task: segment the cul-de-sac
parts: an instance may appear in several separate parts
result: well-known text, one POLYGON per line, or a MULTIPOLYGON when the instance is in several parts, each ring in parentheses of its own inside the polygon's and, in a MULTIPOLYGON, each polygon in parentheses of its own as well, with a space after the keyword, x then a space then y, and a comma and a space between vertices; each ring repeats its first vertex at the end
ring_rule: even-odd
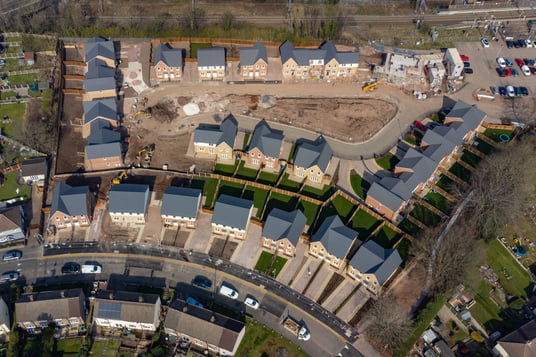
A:
POLYGON ((0 355, 9 357, 58 356, 208 356, 269 357, 483 356, 504 357, 536 356, 536 13, 531 1, 464 1, 420 0, 416 2, 377 1, 289 0, 60 1, 4 0, 0 8, 0 265, 0 355))

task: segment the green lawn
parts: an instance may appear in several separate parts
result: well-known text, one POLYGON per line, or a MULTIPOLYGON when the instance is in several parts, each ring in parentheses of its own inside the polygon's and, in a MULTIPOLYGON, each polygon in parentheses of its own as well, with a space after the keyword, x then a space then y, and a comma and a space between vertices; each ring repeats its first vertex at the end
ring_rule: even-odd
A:
POLYGON ((120 340, 100 340, 98 341, 94 341, 90 351, 90 355, 94 356, 107 357, 116 357, 120 346, 120 340), (104 354, 105 349, 106 353, 104 354))
POLYGON ((264 206, 269 193, 269 191, 251 186, 246 186, 242 198, 247 199, 253 201, 254 208, 257 208, 257 217, 261 218, 260 215, 264 206))
POLYGON ((197 58, 197 53, 198 49, 203 48, 210 48, 212 47, 210 43, 198 43, 192 42, 190 45, 190 57, 193 58, 197 58))
POLYGON ((408 134, 403 140, 409 144, 412 145, 416 146, 417 145, 417 141, 414 135, 412 134, 408 134))
POLYGON ((60 356, 74 356, 72 357, 78 356, 82 347, 84 343, 84 337, 77 337, 75 338, 62 338, 57 341, 56 350, 56 354, 60 356))
POLYGON ((404 263, 405 262, 406 262, 409 256, 409 252, 411 247, 411 241, 404 237, 396 247, 396 249, 400 255, 404 263))
POLYGON ((270 266, 273 256, 270 252, 263 251, 260 256, 255 266, 255 270, 257 270, 261 272, 269 275, 276 278, 284 266, 287 261, 287 259, 280 256, 276 257, 271 267, 270 266))
POLYGON ((362 209, 358 209, 350 223, 350 227, 358 232, 359 232, 359 238, 364 241, 372 232, 377 227, 381 224, 381 221, 377 219, 362 209))
POLYGON ((9 58, 5 59, 5 61, 6 64, 0 69, 1 72, 6 72, 15 71, 23 69, 24 66, 20 65, 17 58, 9 58))
POLYGON ((240 161, 240 163, 237 171, 235 177, 238 178, 246 180, 254 181, 257 175, 258 171, 258 170, 247 168, 245 166, 245 161, 240 161))
POLYGON ((292 146, 289 152, 288 160, 286 161, 291 162, 293 161, 294 154, 296 147, 295 143, 294 145, 293 143, 292 146))
POLYGON ((410 213, 411 216, 417 219, 426 225, 431 227, 436 225, 440 222, 441 218, 433 212, 428 209, 422 205, 418 204, 416 204, 414 208, 410 213))
POLYGON ((204 206, 211 208, 213 204, 215 192, 218 184, 218 180, 211 178, 203 178, 199 177, 192 180, 191 185, 192 188, 202 189, 203 195, 206 197, 204 206))
POLYGON ((235 355, 237 357, 276 356, 282 349, 286 351, 285 355, 291 357, 307 357, 308 355, 295 344, 286 339, 281 335, 266 327, 260 323, 248 318, 245 335, 235 355))
POLYGON ((303 200, 300 200, 298 207, 304 214, 307 220, 306 223, 308 226, 312 225, 320 208, 321 207, 317 205, 303 200))
POLYGON ((426 201, 436 208, 445 213, 448 214, 451 212, 452 208, 452 203, 439 193, 438 192, 434 192, 434 190, 430 190, 424 198, 425 202, 426 201))
POLYGON ((249 139, 251 135, 250 133, 245 133, 242 147, 243 150, 246 150, 247 147, 249 142, 249 139))
POLYGON ((497 129, 491 129, 489 128, 484 131, 484 135, 491 139, 497 143, 502 142, 499 138, 501 134, 507 135, 510 139, 513 135, 513 131, 511 130, 497 129))
POLYGON ((238 162, 233 165, 217 164, 215 166, 214 173, 227 176, 232 176, 238 164, 238 162))
POLYGON ((258 183, 265 184, 273 186, 276 183, 279 176, 278 174, 274 174, 262 171, 259 175, 257 181, 258 183))
POLYGON ((273 208, 277 208, 281 209, 285 211, 291 211, 295 209, 298 203, 298 198, 285 195, 274 192, 272 192, 266 206, 264 219, 269 213, 273 208))
POLYGON ((478 150, 487 155, 491 154, 495 149, 493 146, 482 140, 477 139, 477 143, 478 143, 476 147, 478 150))
POLYGON ((469 181, 471 176, 471 172, 467 169, 458 163, 457 162, 453 164, 449 170, 452 173, 464 181, 467 182, 469 181))
POLYGON ((437 186, 446 191, 450 193, 453 189, 457 183, 445 175, 441 175, 440 178, 437 183, 437 186))
POLYGON ((8 81, 9 85, 30 84, 37 82, 40 80, 39 74, 37 73, 25 73, 27 74, 8 75, 8 81))
POLYGON ((30 186, 26 185, 19 185, 17 182, 17 175, 18 175, 17 171, 12 171, 5 175, 4 185, 0 187, 0 201, 6 200, 18 197, 23 197, 27 201, 30 197, 30 186), (19 189, 19 193, 16 192, 17 188, 19 189))
POLYGON ((315 231, 322 224, 325 219, 329 217, 334 215, 338 215, 345 224, 350 217, 355 207, 351 202, 339 195, 337 195, 326 205, 321 209, 319 218, 316 224, 315 231))
POLYGON ((471 152, 465 150, 461 158, 461 160, 465 162, 474 167, 477 167, 478 163, 482 160, 480 157, 476 155, 471 152))
POLYGON ((17 92, 13 91, 0 91, 0 100, 2 100, 12 98, 17 96, 17 92))
POLYGON ((282 178, 280 182, 278 187, 289 191, 296 192, 298 191, 301 185, 302 184, 288 179, 289 175, 288 173, 285 173, 282 178))
POLYGON ((332 185, 324 185, 322 189, 318 189, 310 186, 304 185, 300 193, 307 196, 323 201, 327 199, 333 194, 333 190, 334 190, 332 185))
POLYGON ((407 218, 403 220, 398 224, 398 228, 409 234, 413 236, 417 235, 423 231, 416 225, 407 218))
POLYGON ((386 170, 392 171, 396 165, 400 160, 400 159, 393 154, 389 152, 388 151, 385 155, 376 159, 376 163, 381 167, 386 170))
POLYGON ((23 124, 23 118, 25 110, 26 104, 24 103, 19 104, 15 103, 13 104, 6 104, 0 105, 0 119, 4 118, 6 115, 12 119, 11 123, 1 124, 0 122, 0 127, 2 130, 2 134, 15 139, 20 140, 24 138, 22 130, 23 124))
POLYGON ((244 188, 244 185, 239 183, 226 181, 221 180, 223 181, 220 181, 220 185, 218 191, 218 198, 221 194, 225 194, 230 196, 241 197, 243 188, 244 188))
POLYGON ((353 190, 356 194, 356 195, 362 199, 366 199, 366 193, 370 187, 371 186, 369 182, 365 180, 354 170, 352 170, 350 176, 350 182, 353 190))
POLYGON ((260 256, 255 266, 255 270, 261 271, 262 272, 266 272, 266 270, 267 270, 273 255, 274 254, 268 253, 270 252, 263 251, 260 256))
POLYGON ((401 235, 386 225, 383 225, 375 234, 372 238, 378 244, 387 249, 389 249, 393 247, 395 243, 397 243, 401 236, 401 235))

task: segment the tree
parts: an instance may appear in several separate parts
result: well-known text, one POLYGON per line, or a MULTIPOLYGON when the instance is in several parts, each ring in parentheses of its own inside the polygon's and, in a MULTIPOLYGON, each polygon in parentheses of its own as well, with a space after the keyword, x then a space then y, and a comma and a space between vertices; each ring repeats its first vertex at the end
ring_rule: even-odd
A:
POLYGON ((25 136, 25 143, 32 148, 45 153, 50 153, 54 150, 55 134, 55 128, 53 120, 53 116, 51 110, 42 110, 42 102, 39 100, 33 100, 28 103, 23 124, 23 132, 25 136))
POLYGON ((228 31, 232 29, 234 24, 235 18, 233 14, 229 12, 225 12, 222 16, 222 26, 225 31, 228 31))
POLYGON ((412 327, 412 322, 407 312, 403 311, 391 297, 387 296, 383 296, 375 302, 367 312, 366 315, 369 319, 370 323, 366 331, 366 333, 371 340, 376 341, 382 346, 387 346, 392 349, 395 349, 401 345, 410 334, 412 327))
POLYGON ((528 127, 525 129, 533 129, 536 125, 536 98, 532 97, 526 97, 512 98, 508 101, 501 119, 507 121, 511 120, 525 125, 528 127))
POLYGON ((7 357, 19 357, 21 351, 20 346, 21 348, 20 337, 20 332, 18 328, 16 328, 10 332, 9 338, 9 342, 7 354, 7 357))

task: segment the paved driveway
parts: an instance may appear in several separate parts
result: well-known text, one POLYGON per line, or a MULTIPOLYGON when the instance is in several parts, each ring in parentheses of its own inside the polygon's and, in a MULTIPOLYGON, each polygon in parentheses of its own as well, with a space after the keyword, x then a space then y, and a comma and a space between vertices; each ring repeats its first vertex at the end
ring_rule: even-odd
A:
POLYGON ((277 280, 286 285, 290 283, 300 271, 300 270, 304 265, 308 258, 307 258, 306 254, 308 247, 306 243, 300 240, 296 247, 296 254, 294 258, 289 258, 287 262, 279 274, 277 280))
POLYGON ((334 272, 335 271, 326 264, 323 264, 314 278, 314 282, 310 285, 305 293, 305 295, 315 301, 317 300, 330 280, 334 272))
POLYGON ((353 294, 339 311, 336 315, 344 321, 349 322, 356 314, 365 304, 369 300, 370 296, 365 287, 361 285, 359 289, 353 294))
POLYGON ((191 249, 198 252, 208 253, 211 245, 212 236, 211 229, 211 223, 212 215, 207 213, 199 212, 198 221, 197 227, 192 234, 189 240, 186 242, 185 249, 191 249))
POLYGON ((143 227, 143 232, 138 237, 139 241, 136 243, 147 243, 153 245, 159 245, 161 241, 162 229, 163 226, 161 222, 160 207, 159 205, 150 205, 148 208, 148 212, 146 221, 143 227))
POLYGON ((295 290, 302 293, 318 268, 320 266, 321 260, 313 257, 309 257, 293 281, 290 286, 295 290))
POLYGON ((239 245, 232 256, 230 260, 234 263, 239 264, 247 268, 253 269, 262 251, 261 245, 262 239, 261 240, 262 227, 254 224, 249 224, 245 241, 239 241, 239 245))
POLYGON ((357 281, 346 278, 331 294, 324 302, 322 305, 325 308, 330 311, 335 311, 354 290, 357 285, 357 281))

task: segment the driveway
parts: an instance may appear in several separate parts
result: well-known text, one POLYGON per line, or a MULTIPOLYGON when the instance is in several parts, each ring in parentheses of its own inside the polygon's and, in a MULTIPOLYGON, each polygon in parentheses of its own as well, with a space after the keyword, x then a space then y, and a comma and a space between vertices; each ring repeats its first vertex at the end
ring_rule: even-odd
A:
POLYGON ((240 241, 238 247, 233 254, 230 260, 234 263, 239 264, 249 269, 253 269, 262 251, 262 238, 261 240, 262 227, 255 224, 249 224, 248 227, 246 238, 244 241, 240 241))
POLYGON ((185 249, 206 253, 210 250, 212 238, 211 225, 212 215, 207 213, 199 212, 197 224, 197 227, 192 234, 189 240, 186 242, 185 249))
POLYGON ((312 278, 314 274, 320 265, 321 264, 321 260, 317 258, 309 257, 304 265, 290 285, 292 288, 300 293, 302 293, 312 278))
POLYGON ((315 276, 313 283, 309 285, 309 286, 305 292, 305 295, 315 301, 319 298, 334 272, 335 271, 326 264, 323 264, 319 269, 319 270, 315 276))
POLYGON ((300 240, 296 247, 296 254, 294 258, 289 258, 287 262, 279 274, 277 280, 286 285, 290 283, 300 271, 300 270, 304 265, 308 258, 306 254, 308 247, 306 243, 300 240))
POLYGON ((346 278, 343 283, 340 284, 331 294, 324 302, 322 305, 325 308, 330 311, 335 311, 354 290, 357 285, 357 281, 346 278))
POLYGON ((365 287, 361 285, 359 289, 353 294, 339 311, 336 315, 343 320, 347 322, 353 319, 356 314, 366 303, 370 297, 365 287))
POLYGON ((137 243, 145 243, 157 246, 161 243, 162 227, 160 211, 160 205, 150 205, 148 208, 148 213, 146 221, 143 227, 143 232, 138 237, 137 243))

